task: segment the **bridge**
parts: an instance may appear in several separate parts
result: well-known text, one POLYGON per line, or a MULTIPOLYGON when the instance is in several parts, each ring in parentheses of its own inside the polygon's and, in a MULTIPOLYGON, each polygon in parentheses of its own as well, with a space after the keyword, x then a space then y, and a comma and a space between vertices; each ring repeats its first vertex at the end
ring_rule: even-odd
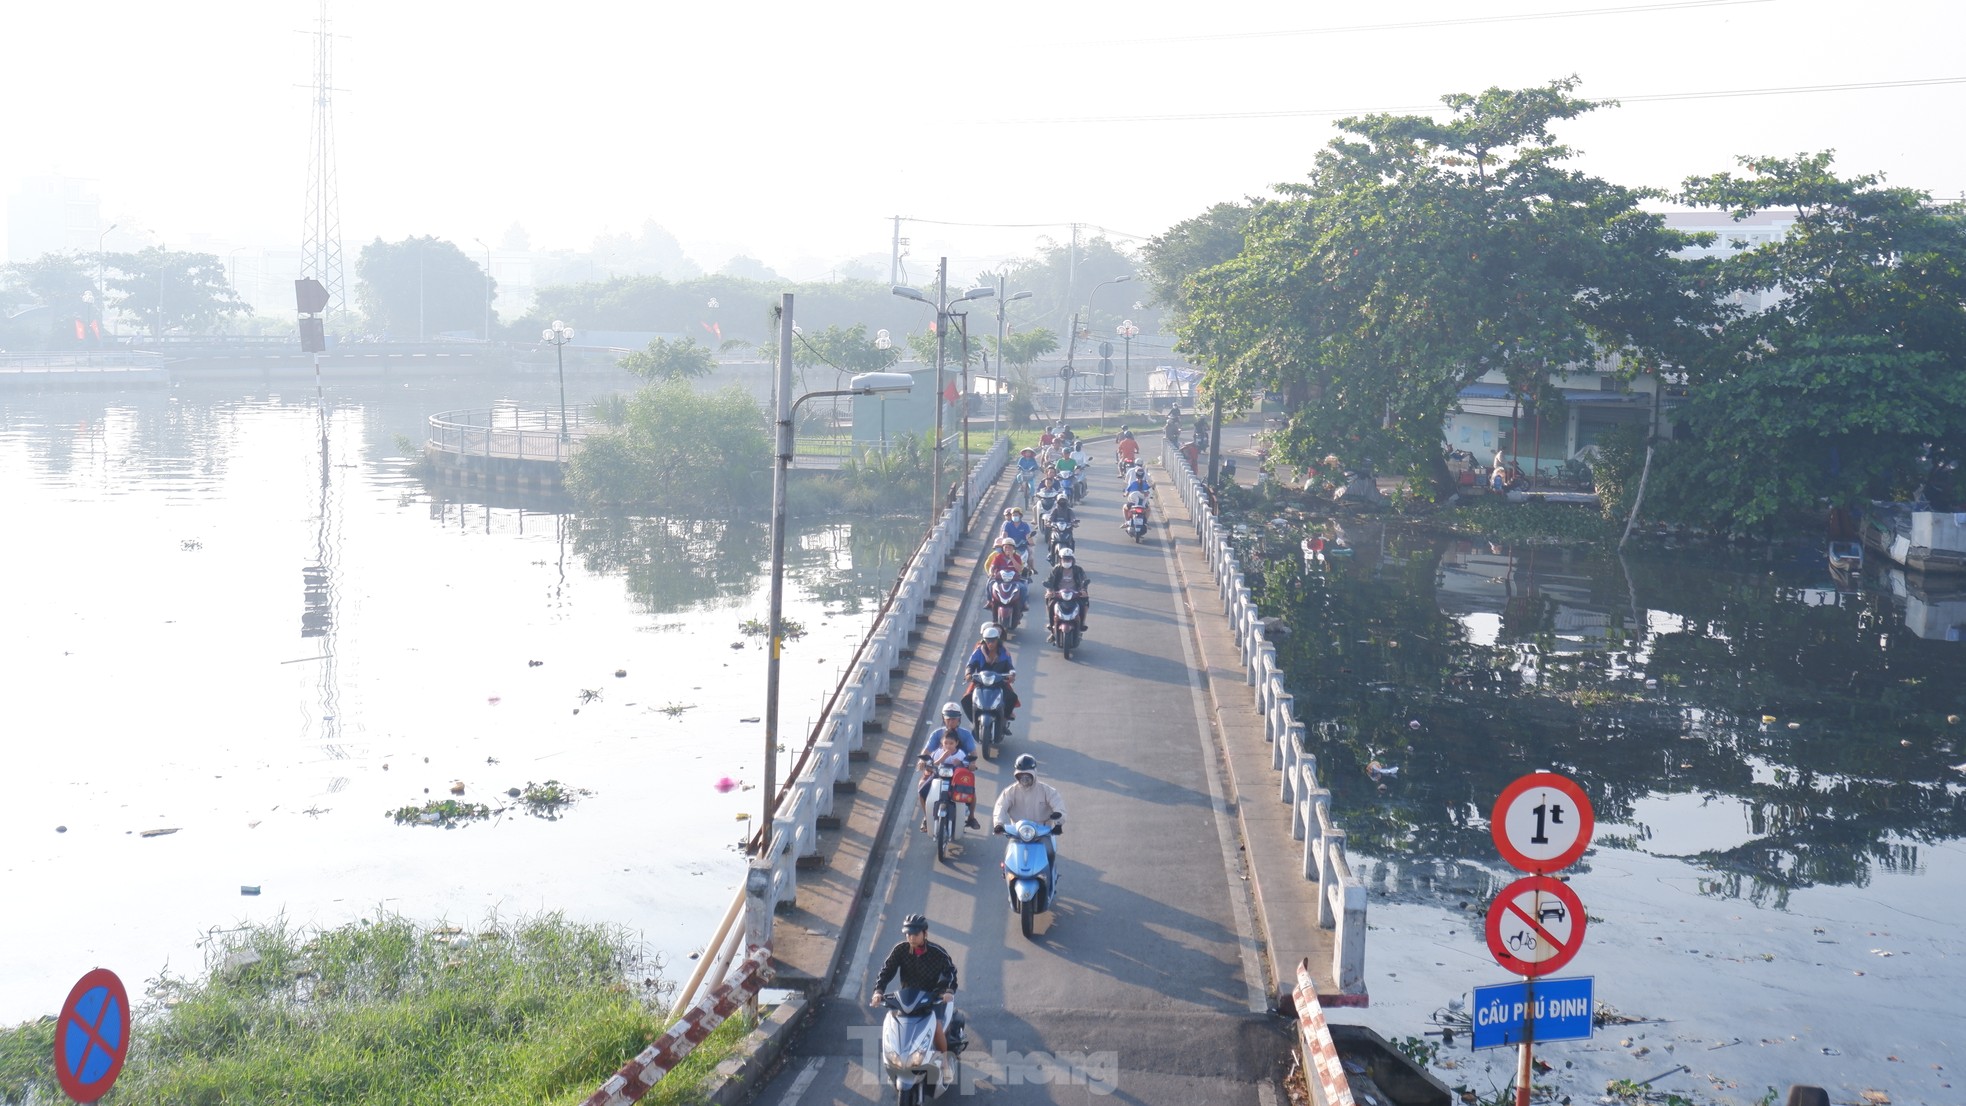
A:
MULTIPOLYGON (((1011 643, 1024 707, 1000 756, 978 771, 983 831, 964 834, 946 863, 915 824, 912 757, 961 682, 961 662, 982 623, 975 565, 1007 490, 996 478, 1000 447, 971 476, 975 520, 945 516, 896 592, 913 597, 884 612, 779 804, 774 842, 753 864, 750 883, 679 998, 691 1005, 733 964, 732 981, 767 950, 783 998, 726 1071, 715 1101, 785 1104, 889 1101, 895 1093, 878 1072, 879 1011, 868 1007, 874 977, 906 914, 922 912, 962 970, 958 1003, 971 1025, 962 1081, 1015 1102, 1079 1102, 1108 1094, 1133 1103, 1280 1103, 1295 1027, 1276 1008, 1306 961, 1324 1005, 1364 1005, 1364 890, 1352 874, 1268 645, 1226 543, 1182 463, 1158 476, 1156 525, 1139 545, 1121 531, 1112 469, 1097 470, 1077 550, 1093 581, 1090 634, 1070 661, 1046 643, 1035 619, 1011 643), (1009 908, 986 815, 1017 754, 1030 752, 1070 811, 1060 849, 1059 904, 1027 941, 1009 908)), ((633 1101, 647 1055, 588 1100, 593 1104, 633 1101)))

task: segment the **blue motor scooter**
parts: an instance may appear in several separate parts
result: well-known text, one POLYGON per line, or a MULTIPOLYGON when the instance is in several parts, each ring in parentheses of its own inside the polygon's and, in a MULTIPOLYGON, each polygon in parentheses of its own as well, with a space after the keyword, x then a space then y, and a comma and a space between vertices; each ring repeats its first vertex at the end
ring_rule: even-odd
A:
POLYGON ((1008 840, 1003 864, 1010 908, 1019 915, 1022 933, 1028 939, 1033 938, 1036 915, 1049 911, 1056 897, 1057 875, 1052 845, 1047 839, 1062 829, 1057 824, 1045 825, 1029 820, 1019 820, 1003 830, 1008 840))

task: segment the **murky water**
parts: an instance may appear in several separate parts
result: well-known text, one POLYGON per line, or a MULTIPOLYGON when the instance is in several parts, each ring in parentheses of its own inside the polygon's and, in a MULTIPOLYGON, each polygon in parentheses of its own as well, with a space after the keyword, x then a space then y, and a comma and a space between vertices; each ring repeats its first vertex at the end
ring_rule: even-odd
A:
MULTIPOLYGON (((1596 847, 1567 873, 1591 917, 1582 953, 1561 975, 1595 975, 1599 999, 1643 1022, 1601 1029, 1594 1041, 1545 1046, 1560 1093, 1598 1094, 1608 1078, 1645 1079, 1680 1059, 1688 1069, 1656 1087, 1703 1102, 1756 1102, 1767 1087, 1815 1081, 1842 1102, 1879 1087, 1899 1102, 1960 1102, 1947 1069, 1958 1054, 1966 969, 1954 935, 1966 907, 1966 679, 1966 585, 1873 574, 1858 587, 1833 580, 1818 546, 1727 552, 1643 543, 1623 557, 1475 543, 1389 528, 1354 531, 1355 555, 1305 574, 1292 535, 1245 527, 1240 541, 1268 566, 1260 603, 1291 626, 1279 652, 1354 861, 1373 895, 1367 969, 1375 999, 1364 1019, 1391 1036, 1417 1035, 1471 987, 1509 981, 1484 944, 1482 920, 1496 891, 1519 875, 1500 860, 1486 819, 1509 781, 1536 768, 1560 771, 1583 784, 1597 811, 1596 847)), ((1510 1050, 1467 1055, 1464 1035, 1437 1074, 1485 1094, 1509 1080, 1510 1050)))
MULTIPOLYGON (((0 1023, 51 1012, 83 970, 112 966, 130 982, 203 967, 198 941, 212 930, 283 915, 292 923, 337 925, 380 910, 458 921, 549 910, 639 930, 680 976, 733 895, 742 871, 734 845, 761 793, 715 788, 718 779, 760 780, 765 654, 739 624, 765 615, 768 532, 760 523, 581 520, 546 511, 448 501, 424 489, 398 436, 420 443, 427 414, 504 400, 542 407, 555 401, 551 382, 421 381, 330 386, 325 440, 310 381, 274 388, 203 386, 120 394, 0 395, 0 581, 0 775, 8 793, 0 811, 0 1023), (384 812, 437 797, 510 806, 507 790, 550 779, 594 792, 554 822, 517 812, 457 829, 397 826, 384 812)), ((788 648, 783 681, 784 735, 803 737, 920 532, 919 522, 895 521, 808 527, 793 535, 786 609, 809 633, 788 648)), ((570 400, 622 386, 569 381, 570 400)))

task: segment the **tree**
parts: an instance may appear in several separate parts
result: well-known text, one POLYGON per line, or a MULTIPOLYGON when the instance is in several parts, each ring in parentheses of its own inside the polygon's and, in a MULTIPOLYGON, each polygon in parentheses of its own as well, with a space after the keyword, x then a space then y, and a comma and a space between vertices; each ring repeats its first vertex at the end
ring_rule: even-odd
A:
POLYGON ((1723 256, 1710 274, 1716 294, 1763 298, 1764 309, 1731 308, 1703 353, 1686 363, 1695 388, 1682 416, 1694 440, 1673 445, 1667 470, 1675 501, 1701 521, 1748 527, 1826 499, 1839 504, 1905 495, 1966 453, 1966 207, 1936 206, 1923 191, 1881 187, 1877 175, 1838 178, 1829 153, 1789 158, 1742 158, 1743 175, 1725 173, 1687 180, 1683 200, 1725 210, 1738 220, 1769 210, 1794 211, 1795 223, 1780 240, 1723 256))
MULTIPOLYGON (((1253 208, 1240 255, 1188 277, 1180 289, 1187 311, 1180 347, 1208 366, 1207 386, 1236 407, 1263 390, 1286 393, 1288 422, 1278 444, 1283 459, 1302 464, 1333 453, 1349 464, 1384 463, 1426 475, 1443 496, 1456 487, 1443 457, 1441 427, 1462 388, 1494 370, 1527 402, 1560 403, 1550 377, 1605 362, 1628 371, 1680 350, 1710 313, 1674 254, 1687 241, 1638 205, 1653 193, 1612 184, 1562 167, 1571 152, 1554 140, 1551 127, 1602 105, 1570 96, 1575 78, 1533 88, 1446 96, 1449 120, 1379 114, 1339 121, 1341 136, 1319 153, 1310 181, 1279 187, 1280 198, 1253 208)), ((1187 240, 1219 243, 1220 237, 1193 233, 1187 240)))
POLYGON ((0 316, 9 322, 8 329, 26 341, 38 346, 51 340, 55 346, 75 344, 78 323, 85 334, 88 321, 99 319, 100 312, 96 304, 95 259, 81 254, 46 253, 33 260, 8 264, 0 269, 7 295, 0 316))
POLYGON ((1048 329, 1041 327, 1006 335, 1000 349, 994 336, 987 341, 1002 363, 1011 367, 1014 380, 1009 408, 1011 422, 1015 425, 1026 425, 1034 411, 1035 382, 1030 366, 1040 358, 1056 351, 1060 347, 1056 335, 1048 329))
POLYGON ((212 254, 169 251, 154 246, 139 252, 111 254, 103 262, 114 274, 105 278, 105 285, 116 293, 111 297, 114 307, 146 320, 153 337, 172 332, 209 333, 231 317, 248 309, 228 284, 223 260, 212 254))
POLYGON ((716 368, 715 354, 710 348, 699 345, 692 337, 674 342, 659 338, 651 341, 645 350, 632 352, 621 358, 620 367, 651 381, 688 380, 707 375, 716 368))
POLYGON ((1248 226, 1262 200, 1216 204, 1203 214, 1180 222, 1150 241, 1144 252, 1143 274, 1157 302, 1172 309, 1178 322, 1188 311, 1186 283, 1190 277, 1235 259, 1243 250, 1248 226))
POLYGON ((489 283, 481 265, 452 243, 424 235, 389 244, 379 238, 363 248, 357 263, 357 302, 371 327, 396 337, 422 339, 453 330, 479 334, 485 320, 487 296, 495 296, 495 282, 489 283))
POLYGON ((569 465, 568 490, 591 507, 725 513, 760 504, 768 493, 772 458, 766 418, 756 402, 737 385, 712 393, 697 394, 686 379, 673 377, 645 387, 629 401, 626 423, 621 428, 587 435, 569 465))

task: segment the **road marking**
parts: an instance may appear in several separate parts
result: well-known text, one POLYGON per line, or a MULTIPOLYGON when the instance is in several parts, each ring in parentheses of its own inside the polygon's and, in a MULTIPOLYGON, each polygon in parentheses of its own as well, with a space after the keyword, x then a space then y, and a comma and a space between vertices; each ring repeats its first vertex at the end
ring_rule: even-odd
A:
MULTIPOLYGON (((1180 601, 1176 608, 1194 715, 1198 725, 1198 734, 1209 737, 1202 750, 1216 827, 1226 866, 1247 864, 1244 853, 1238 849, 1217 760, 1222 747, 1210 715, 1200 677, 1200 662, 1192 637, 1196 633, 1192 606, 1187 602, 1188 590, 1176 558, 1172 527, 1163 513, 1162 526, 1164 567, 1180 601)), ((1238 930, 1238 945, 1248 991, 1248 1008, 1251 1013, 1266 1013, 1269 1009, 1265 975, 1257 950, 1256 928, 1250 904, 1248 883, 1229 870, 1230 899, 1238 930)))
POLYGON ((795 1079, 789 1088, 785 1097, 781 1099, 780 1106, 797 1106, 803 1095, 813 1082, 825 1061, 824 1056, 811 1060, 795 1079))

